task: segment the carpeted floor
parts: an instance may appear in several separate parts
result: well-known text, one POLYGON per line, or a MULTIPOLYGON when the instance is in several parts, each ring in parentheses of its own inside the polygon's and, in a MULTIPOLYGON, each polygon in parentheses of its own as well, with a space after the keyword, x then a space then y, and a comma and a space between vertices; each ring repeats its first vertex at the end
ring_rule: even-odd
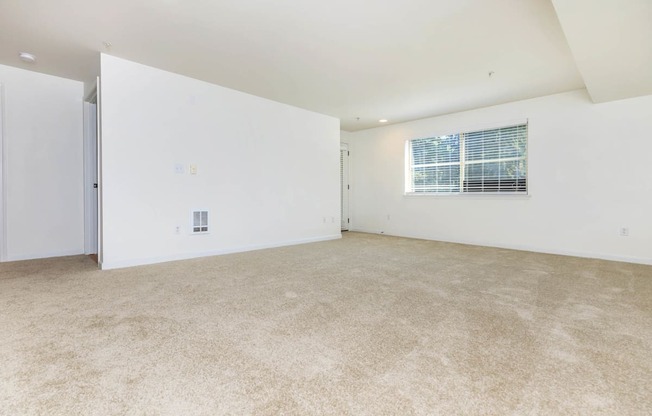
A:
POLYGON ((112 271, 98 271, 92 260, 85 256, 0 264, 0 415, 308 415, 317 414, 340 415, 561 415, 652 415, 652 267, 646 266, 346 232, 341 240, 112 271))

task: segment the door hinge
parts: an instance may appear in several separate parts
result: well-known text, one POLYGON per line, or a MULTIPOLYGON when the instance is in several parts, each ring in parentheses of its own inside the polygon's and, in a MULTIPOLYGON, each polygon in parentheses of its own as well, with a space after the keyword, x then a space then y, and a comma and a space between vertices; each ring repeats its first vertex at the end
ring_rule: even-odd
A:
POLYGON ((347 218, 347 223, 350 223, 350 218, 347 218))
POLYGON ((94 187, 95 189, 98 188, 98 184, 96 183, 94 183, 93 185, 93 189, 94 187))
POLYGON ((347 189, 350 190, 350 185, 347 185, 347 189))
POLYGON ((350 156, 350 152, 348 150, 347 152, 347 156, 350 156))

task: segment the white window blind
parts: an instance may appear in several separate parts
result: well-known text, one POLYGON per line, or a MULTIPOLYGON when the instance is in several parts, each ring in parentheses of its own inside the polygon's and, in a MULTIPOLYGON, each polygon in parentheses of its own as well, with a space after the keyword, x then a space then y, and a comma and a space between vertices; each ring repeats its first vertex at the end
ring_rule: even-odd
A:
POLYGON ((488 194, 501 193, 527 193, 527 123, 513 126, 434 137, 410 140, 407 147, 409 164, 406 193, 416 193, 452 194, 457 193, 484 193, 488 194))
POLYGON ((458 192, 460 188, 460 134, 430 138, 411 140, 411 147, 412 164, 411 168, 412 180, 412 188, 411 192, 444 193, 458 192))

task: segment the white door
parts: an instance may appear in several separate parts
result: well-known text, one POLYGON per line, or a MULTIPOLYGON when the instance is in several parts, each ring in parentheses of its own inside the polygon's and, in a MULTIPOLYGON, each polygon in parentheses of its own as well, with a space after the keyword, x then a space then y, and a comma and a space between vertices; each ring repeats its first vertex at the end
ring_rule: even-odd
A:
POLYGON ((96 235, 96 239, 95 237, 98 264, 101 269, 103 261, 103 240, 102 209, 103 205, 102 198, 102 112, 101 105, 102 101, 101 96, 102 89, 99 75, 96 79, 97 92, 96 103, 96 136, 95 171, 95 182, 96 184, 94 197, 95 205, 95 222, 97 226, 94 228, 96 235))
POLYGON ((341 230, 348 230, 350 222, 349 211, 349 193, 350 189, 349 178, 349 155, 348 146, 342 145, 340 152, 340 158, 341 190, 341 230))
POLYGON ((6 167, 5 154, 5 144, 3 134, 4 129, 3 122, 4 111, 3 106, 4 97, 3 90, 3 86, 0 82, 0 261, 4 261, 7 255, 5 220, 5 188, 4 184, 6 167))
POLYGON ((84 181, 85 209, 85 254, 98 254, 98 212, 97 147, 97 109, 96 98, 92 97, 90 101, 85 103, 85 120, 84 151, 85 177, 84 181))
POLYGON ((91 251, 94 255, 98 253, 98 237, 97 233, 98 227, 98 189, 97 142, 97 104, 92 104, 91 109, 93 128, 94 133, 91 142, 91 178, 92 182, 90 190, 91 192, 91 221, 90 225, 91 233, 91 251))

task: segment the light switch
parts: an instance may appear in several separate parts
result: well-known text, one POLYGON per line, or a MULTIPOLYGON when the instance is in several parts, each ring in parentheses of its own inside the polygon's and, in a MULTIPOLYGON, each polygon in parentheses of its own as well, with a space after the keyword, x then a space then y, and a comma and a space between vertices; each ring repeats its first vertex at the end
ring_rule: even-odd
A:
POLYGON ((183 174, 185 170, 183 164, 177 163, 174 168, 176 174, 183 174))
POLYGON ((192 175, 196 175, 197 173, 197 165, 195 164, 191 164, 190 167, 190 174, 192 175))

